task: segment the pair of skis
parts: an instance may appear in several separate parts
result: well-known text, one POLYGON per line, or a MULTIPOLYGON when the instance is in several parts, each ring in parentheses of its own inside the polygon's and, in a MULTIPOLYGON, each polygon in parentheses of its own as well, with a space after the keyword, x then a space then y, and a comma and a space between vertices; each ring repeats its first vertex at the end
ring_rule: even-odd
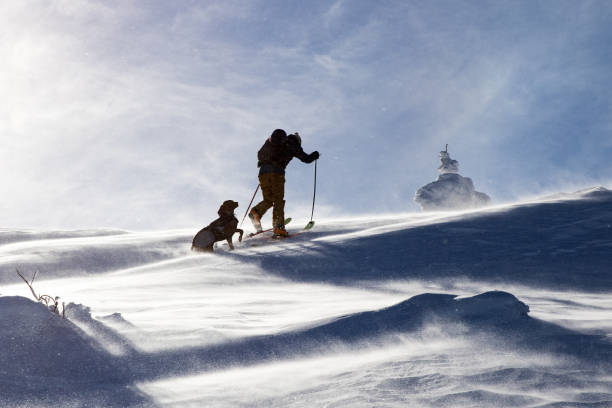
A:
MULTIPOLYGON (((273 231, 274 228, 270 228, 268 229, 267 229, 248 234, 246 239, 254 237, 263 233, 273 231)), ((303 229, 303 231, 309 230, 309 229, 313 228, 315 222, 311 220, 303 229)), ((290 234, 286 237, 278 237, 274 236, 274 238, 278 239, 289 238, 295 235, 299 234, 299 232, 292 234, 290 234)), ((286 225, 290 223, 292 219, 288 218, 284 220, 284 224, 286 225)))

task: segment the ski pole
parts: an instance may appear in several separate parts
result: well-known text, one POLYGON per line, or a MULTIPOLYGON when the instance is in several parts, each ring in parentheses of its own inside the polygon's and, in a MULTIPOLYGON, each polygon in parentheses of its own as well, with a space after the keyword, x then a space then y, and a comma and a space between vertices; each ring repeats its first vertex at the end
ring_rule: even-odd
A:
POLYGON ((242 226, 242 224, 244 221, 250 209, 256 195, 259 189, 260 185, 258 184, 256 189, 249 204, 244 216, 241 222, 240 226, 242 226))
POLYGON ((317 170, 317 161, 319 160, 315 160, 314 181, 313 201, 310 221, 306 226, 304 229, 309 229, 313 227, 314 225, 313 217, 314 211, 315 202, 316 194, 316 190, 317 170))

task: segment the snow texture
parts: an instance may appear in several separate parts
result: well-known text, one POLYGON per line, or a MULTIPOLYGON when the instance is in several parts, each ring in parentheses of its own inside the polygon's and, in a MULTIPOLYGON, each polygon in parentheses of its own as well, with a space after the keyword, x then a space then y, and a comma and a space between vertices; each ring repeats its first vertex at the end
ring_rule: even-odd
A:
POLYGON ((431 211, 481 207, 489 204, 491 200, 489 196, 484 193, 475 190, 472 179, 459 175, 459 165, 457 160, 451 159, 447 151, 440 151, 441 164, 438 168, 439 174, 437 180, 426 185, 418 189, 415 195, 415 201, 420 205, 423 210, 431 211))
POLYGON ((612 192, 602 187, 479 211, 388 216, 318 221, 316 228, 285 241, 272 241, 263 234, 238 244, 235 252, 220 246, 215 254, 194 254, 188 250, 193 231, 108 234, 102 231, 87 234, 64 232, 2 232, 12 238, 1 244, 0 329, 0 407, 253 407, 371 407, 612 407, 612 275, 612 192), (41 267, 41 280, 33 282, 36 289, 75 302, 67 304, 65 319, 31 299, 27 285, 12 278, 16 266, 26 273, 41 267))

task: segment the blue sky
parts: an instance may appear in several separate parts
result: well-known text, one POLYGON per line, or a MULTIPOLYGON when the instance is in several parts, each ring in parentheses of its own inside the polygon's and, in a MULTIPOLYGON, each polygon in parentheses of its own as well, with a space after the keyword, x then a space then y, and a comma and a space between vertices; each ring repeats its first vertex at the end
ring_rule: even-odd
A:
MULTIPOLYGON (((305 151, 321 151, 316 216, 419 210, 412 200, 416 188, 436 179, 437 155, 447 142, 452 157, 460 162, 460 173, 473 179, 476 187, 498 202, 594 185, 610 186, 612 143, 612 3, 605 1, 213 1, 134 2, 65 0, 49 1, 4 1, 0 6, 0 165, 0 227, 47 228, 118 227, 136 229, 200 227, 211 221, 221 200, 239 200, 241 216, 257 183, 256 151, 275 127, 301 133, 305 151)), ((293 161, 287 172, 287 213, 299 219, 309 217, 314 166, 293 161)))

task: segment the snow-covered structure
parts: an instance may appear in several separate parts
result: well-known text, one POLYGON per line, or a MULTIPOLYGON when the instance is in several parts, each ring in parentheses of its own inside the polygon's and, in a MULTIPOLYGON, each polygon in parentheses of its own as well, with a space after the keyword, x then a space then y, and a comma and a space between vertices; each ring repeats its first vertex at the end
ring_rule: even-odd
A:
POLYGON ((420 205, 423 210, 444 210, 481 207, 490 203, 490 197, 486 194, 475 190, 472 180, 459 174, 459 165, 458 161, 451 158, 448 152, 448 145, 446 145, 446 149, 440 152, 440 156, 441 164, 438 168, 439 173, 438 179, 418 189, 415 195, 414 200, 420 205))

